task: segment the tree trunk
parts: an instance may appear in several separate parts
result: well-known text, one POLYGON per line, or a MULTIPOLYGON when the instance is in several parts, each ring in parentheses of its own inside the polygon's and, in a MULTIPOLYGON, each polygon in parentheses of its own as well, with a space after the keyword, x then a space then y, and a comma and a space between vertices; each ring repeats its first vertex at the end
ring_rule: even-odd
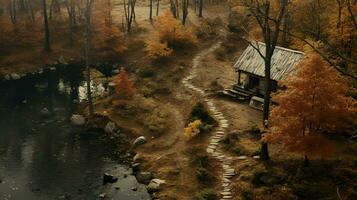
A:
POLYGON ((90 20, 91 14, 91 0, 86 0, 86 35, 85 54, 86 70, 86 74, 87 94, 89 111, 89 116, 93 116, 94 112, 93 104, 92 99, 91 85, 90 68, 89 54, 90 48, 90 44, 91 24, 90 20))
POLYGON ((156 16, 160 15, 159 14, 159 12, 160 0, 157 0, 156 5, 156 16))
POLYGON ((35 23, 35 18, 33 8, 31 2, 32 1, 27 0, 27 6, 28 10, 32 23, 35 23))
POLYGON ((271 158, 269 157, 268 144, 266 142, 262 142, 261 145, 261 159, 264 160, 268 160, 271 158))
POLYGON ((50 35, 48 19, 47 12, 46 0, 42 0, 43 6, 42 4, 43 8, 43 11, 44 25, 45 38, 44 39, 44 50, 45 52, 49 52, 51 51, 50 42, 50 35))
POLYGON ((310 165, 310 162, 307 155, 305 155, 304 158, 304 165, 302 166, 307 167, 310 165))
POLYGON ((183 16, 182 17, 182 24, 185 25, 188 13, 188 10, 189 0, 182 0, 182 10, 183 8, 182 13, 183 16))
POLYGON ((203 17, 203 0, 199 0, 199 17, 203 17))
POLYGON ((149 9, 150 7, 149 19, 152 20, 153 4, 153 0, 149 0, 149 9))

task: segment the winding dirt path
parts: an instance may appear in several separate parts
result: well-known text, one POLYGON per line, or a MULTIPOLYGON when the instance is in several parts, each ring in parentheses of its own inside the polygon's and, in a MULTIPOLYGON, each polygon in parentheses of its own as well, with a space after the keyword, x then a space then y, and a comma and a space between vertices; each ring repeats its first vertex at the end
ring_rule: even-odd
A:
POLYGON ((210 138, 209 144, 206 150, 209 155, 218 160, 221 164, 223 169, 221 179, 221 189, 220 193, 221 199, 226 200, 234 198, 231 191, 231 178, 236 175, 235 169, 233 167, 233 158, 229 156, 224 154, 221 148, 219 143, 223 138, 226 134, 227 129, 229 125, 228 121, 223 114, 223 113, 218 110, 211 98, 208 98, 204 90, 193 85, 192 81, 197 75, 197 69, 200 65, 203 58, 214 51, 221 46, 221 42, 217 42, 209 48, 196 55, 193 61, 193 65, 191 70, 188 76, 184 78, 182 82, 185 87, 196 92, 202 96, 211 113, 213 114, 215 118, 219 123, 219 125, 215 132, 210 138))

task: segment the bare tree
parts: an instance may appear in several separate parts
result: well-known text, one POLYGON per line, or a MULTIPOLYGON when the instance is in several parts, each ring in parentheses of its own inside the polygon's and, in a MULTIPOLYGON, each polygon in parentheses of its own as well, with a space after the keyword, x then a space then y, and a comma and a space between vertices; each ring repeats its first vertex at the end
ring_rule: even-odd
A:
POLYGON ((153 0, 149 0, 149 19, 152 20, 153 6, 153 0))
POLYGON ((199 17, 203 17, 203 4, 204 4, 203 0, 199 0, 199 17))
POLYGON ((130 33, 132 28, 132 24, 135 17, 135 12, 136 0, 128 0, 128 2, 125 0, 124 1, 124 5, 123 3, 124 9, 124 15, 126 20, 126 24, 127 32, 130 33))
MULTIPOLYGON (((266 128, 268 125, 269 113, 270 109, 271 89, 271 64, 273 54, 278 42, 281 24, 286 14, 286 9, 288 4, 288 0, 279 0, 279 6, 278 11, 275 15, 272 11, 270 0, 251 0, 245 4, 249 10, 251 15, 254 17, 260 28, 262 32, 265 44, 265 52, 262 52, 259 42, 254 42, 246 40, 259 54, 264 60, 265 66, 265 77, 264 100, 263 119, 263 123, 266 128)), ((262 145, 262 159, 269 159, 269 155, 267 143, 263 142, 262 145)))
POLYGON ((44 19, 44 30, 45 34, 44 43, 44 48, 45 52, 49 52, 51 51, 50 40, 50 35, 48 19, 47 13, 47 9, 46 0, 42 0, 43 17, 44 19))
POLYGON ((160 0, 156 0, 156 16, 160 15, 159 14, 160 0))
POLYGON ((65 3, 68 15, 69 28, 69 32, 70 46, 73 46, 73 40, 74 24, 74 20, 76 16, 75 15, 75 7, 74 0, 65 0, 65 3))
POLYGON ((91 39, 91 11, 93 0, 86 0, 85 18, 86 22, 85 40, 85 54, 86 74, 87 94, 89 111, 89 115, 93 117, 94 111, 92 98, 91 85, 90 68, 89 51, 90 53, 91 39))
POLYGON ((182 0, 182 24, 185 25, 188 13, 189 0, 182 0))

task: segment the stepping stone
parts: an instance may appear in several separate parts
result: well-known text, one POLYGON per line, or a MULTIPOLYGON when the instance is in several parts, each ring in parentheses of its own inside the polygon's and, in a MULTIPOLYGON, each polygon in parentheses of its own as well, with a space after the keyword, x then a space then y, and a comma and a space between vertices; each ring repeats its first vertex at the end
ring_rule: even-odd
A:
POLYGON ((230 192, 221 192, 222 195, 227 196, 231 196, 233 194, 230 192))
POLYGON ((247 158, 247 156, 240 156, 236 158, 239 160, 246 160, 247 158))
POLYGON ((223 182, 222 187, 227 187, 231 184, 227 183, 224 183, 223 182))
POLYGON ((223 196, 223 199, 232 199, 232 196, 223 196))
POLYGON ((260 156, 253 156, 254 159, 260 159, 260 156))

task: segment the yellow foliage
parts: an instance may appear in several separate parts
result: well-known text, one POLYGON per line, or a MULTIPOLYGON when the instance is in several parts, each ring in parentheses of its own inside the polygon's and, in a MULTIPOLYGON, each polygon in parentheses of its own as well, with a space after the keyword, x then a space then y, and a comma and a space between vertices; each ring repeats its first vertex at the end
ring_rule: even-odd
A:
POLYGON ((154 39, 146 42, 146 49, 148 53, 149 56, 154 58, 161 57, 167 57, 171 55, 173 51, 173 50, 168 47, 167 42, 161 42, 155 39, 154 39))
POLYGON ((184 129, 184 137, 187 139, 185 140, 189 140, 193 138, 199 134, 200 132, 200 127, 202 124, 201 120, 196 120, 192 122, 188 124, 189 125, 185 128, 184 129))
POLYGON ((168 11, 161 16, 159 16, 155 22, 155 31, 152 35, 146 42, 146 50, 149 56, 156 58, 161 57, 166 57, 170 55, 176 49, 191 46, 197 43, 197 39, 190 28, 183 26, 180 21, 173 17, 171 13, 168 11))

